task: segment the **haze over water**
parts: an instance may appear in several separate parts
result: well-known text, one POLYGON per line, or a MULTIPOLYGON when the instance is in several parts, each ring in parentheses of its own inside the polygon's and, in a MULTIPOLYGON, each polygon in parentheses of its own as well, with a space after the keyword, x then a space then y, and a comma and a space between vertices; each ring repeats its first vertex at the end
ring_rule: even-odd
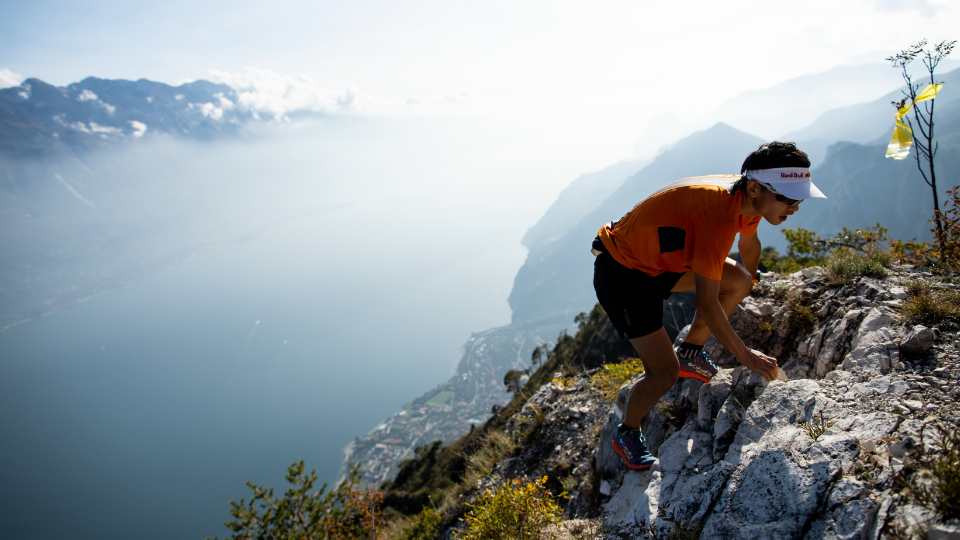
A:
MULTIPOLYGON (((425 391, 448 378, 470 333, 510 322, 506 298, 525 253, 518 241, 560 190, 557 181, 541 177, 521 186, 505 174, 493 179, 483 170, 462 171, 456 152, 444 147, 444 123, 421 125, 370 122, 354 131, 313 126, 284 137, 184 151, 215 188, 235 185, 224 192, 234 210, 255 207, 253 180, 265 181, 264 197, 289 196, 290 217, 248 240, 235 241, 80 304, 11 328, 0 336, 0 486, 0 515, 5 538, 199 538, 225 535, 230 499, 249 498, 246 479, 284 490, 283 474, 290 463, 302 459, 326 482, 335 480, 343 446, 425 391), (234 177, 255 164, 254 178, 234 177), (312 171, 291 179, 294 170, 312 171)), ((477 163, 483 137, 475 137, 461 158, 477 163)), ((143 155, 143 176, 151 174, 149 156, 143 155)))

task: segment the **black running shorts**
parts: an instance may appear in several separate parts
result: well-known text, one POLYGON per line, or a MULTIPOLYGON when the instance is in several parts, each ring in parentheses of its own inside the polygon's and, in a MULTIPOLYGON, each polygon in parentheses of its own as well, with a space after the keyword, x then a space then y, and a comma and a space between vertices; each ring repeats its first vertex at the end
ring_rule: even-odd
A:
POLYGON ((629 269, 620 264, 609 254, 604 252, 597 256, 595 262, 594 285, 598 300, 621 337, 630 339, 650 334, 663 327, 663 300, 670 297, 672 289, 683 275, 683 273, 665 272, 652 277, 639 270, 629 269))

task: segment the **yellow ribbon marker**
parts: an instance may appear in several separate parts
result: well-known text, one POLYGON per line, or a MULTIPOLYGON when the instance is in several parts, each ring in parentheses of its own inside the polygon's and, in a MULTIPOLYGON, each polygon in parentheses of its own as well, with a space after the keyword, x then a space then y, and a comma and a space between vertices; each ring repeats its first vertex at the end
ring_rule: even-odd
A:
POLYGON ((895 129, 890 142, 886 153, 886 157, 891 157, 896 160, 900 160, 905 158, 909 155, 909 150, 913 142, 913 133, 911 127, 901 120, 907 113, 913 105, 919 102, 934 99, 942 87, 942 84, 930 85, 927 86, 921 94, 912 102, 904 106, 898 110, 895 116, 895 129))

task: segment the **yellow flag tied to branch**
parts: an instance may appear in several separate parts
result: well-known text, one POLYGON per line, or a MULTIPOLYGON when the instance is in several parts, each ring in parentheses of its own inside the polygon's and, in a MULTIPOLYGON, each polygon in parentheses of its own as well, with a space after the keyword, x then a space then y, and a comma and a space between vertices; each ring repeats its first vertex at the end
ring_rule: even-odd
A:
POLYGON ((926 87, 923 92, 919 95, 910 103, 905 105, 898 110, 895 116, 895 129, 890 142, 886 153, 886 157, 891 157, 896 160, 901 160, 908 156, 910 147, 913 142, 913 132, 909 125, 903 122, 902 119, 914 104, 923 101, 934 99, 942 87, 942 84, 930 85, 926 87))

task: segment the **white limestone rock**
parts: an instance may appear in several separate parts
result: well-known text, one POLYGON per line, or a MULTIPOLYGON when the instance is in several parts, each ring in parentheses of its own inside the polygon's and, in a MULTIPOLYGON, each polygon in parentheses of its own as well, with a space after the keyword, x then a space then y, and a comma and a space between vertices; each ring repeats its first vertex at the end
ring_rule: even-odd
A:
POLYGON ((830 461, 810 464, 799 463, 786 448, 776 448, 763 451, 743 467, 739 467, 731 476, 718 502, 704 525, 701 538, 722 538, 752 540, 759 538, 772 539, 793 539, 801 537, 806 523, 824 502, 829 486, 840 474, 840 467, 830 461))

